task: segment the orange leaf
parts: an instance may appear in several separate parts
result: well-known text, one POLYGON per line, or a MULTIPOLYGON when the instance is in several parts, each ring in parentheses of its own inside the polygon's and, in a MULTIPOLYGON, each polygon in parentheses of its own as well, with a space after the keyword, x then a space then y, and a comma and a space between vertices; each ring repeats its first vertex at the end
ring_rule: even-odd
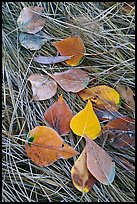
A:
POLYGON ((62 138, 60 137, 56 131, 49 127, 43 126, 38 126, 29 132, 25 146, 28 157, 36 164, 39 166, 46 166, 50 165, 54 162, 58 160, 60 158, 67 159, 73 157, 73 156, 78 154, 78 152, 72 148, 72 147, 65 143, 64 142, 62 138))
POLYGON ((57 101, 45 111, 44 116, 45 119, 51 127, 52 127, 57 131, 59 135, 64 135, 71 131, 70 126, 70 121, 73 116, 73 115, 70 109, 65 101, 62 96, 62 94, 57 101))
POLYGON ((33 95, 32 100, 36 101, 40 100, 44 100, 49 99, 55 95, 57 91, 57 83, 52 79, 50 79, 47 75, 37 74, 33 74, 28 78, 28 82, 29 80, 32 86, 33 95))
POLYGON ((112 183, 114 179, 115 175, 115 164, 116 163, 112 162, 112 159, 107 152, 96 143, 88 137, 86 137, 86 143, 87 161, 87 167, 91 174, 99 181, 105 185, 108 185, 112 183))
POLYGON ((67 64, 72 66, 76 66, 79 65, 82 60, 83 58, 84 60, 84 45, 80 37, 78 36, 73 36, 75 37, 70 37, 63 40, 57 42, 53 42, 52 45, 54 45, 61 55, 66 56, 74 56, 71 59, 66 61, 67 64))
POLYGON ((118 110, 120 102, 120 96, 118 92, 114 89, 108 86, 104 85, 98 85, 100 86, 91 87, 83 90, 78 93, 80 97, 84 100, 90 99, 94 104, 96 107, 108 109, 114 111, 118 110))
POLYGON ((76 161, 71 170, 71 173, 72 181, 74 185, 78 190, 82 192, 86 192, 86 193, 90 191, 96 181, 95 177, 91 174, 87 168, 87 157, 86 150, 84 147, 84 149, 79 157, 76 161))

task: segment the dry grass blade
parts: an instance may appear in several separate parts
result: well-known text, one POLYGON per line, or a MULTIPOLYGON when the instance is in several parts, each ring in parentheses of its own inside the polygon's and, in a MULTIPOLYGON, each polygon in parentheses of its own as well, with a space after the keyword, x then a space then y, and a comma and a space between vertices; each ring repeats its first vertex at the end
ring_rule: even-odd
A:
MULTIPOLYGON (((30 51, 21 46, 19 39, 20 30, 17 26, 17 19, 24 6, 43 6, 45 11, 41 14, 45 21, 43 32, 47 35, 54 41, 58 41, 74 35, 79 35, 84 43, 86 49, 86 53, 90 53, 94 55, 88 55, 82 63, 77 67, 89 72, 90 81, 89 86, 93 78, 96 78, 94 85, 109 85, 114 89, 119 83, 130 87, 134 93, 135 83, 135 13, 126 13, 122 12, 124 2, 117 2, 109 5, 105 2, 8 2, 2 2, 2 51, 3 55, 2 60, 2 76, 3 80, 2 87, 2 179, 2 202, 81 202, 135 202, 135 172, 127 169, 118 158, 123 157, 134 165, 135 153, 133 146, 126 150, 118 150, 111 146, 108 142, 104 142, 99 138, 95 141, 101 146, 103 143, 105 149, 115 161, 116 165, 116 177, 112 186, 105 186, 97 182, 91 192, 82 195, 74 186, 71 179, 71 169, 77 157, 66 160, 60 160, 48 167, 39 167, 31 162, 26 155, 24 144, 28 132, 36 126, 45 124, 43 118, 45 110, 51 106, 58 98, 62 94, 75 115, 77 113, 85 107, 85 102, 81 100, 77 94, 67 92, 59 87, 56 95, 50 99, 44 101, 30 102, 32 93, 30 88, 27 84, 27 79, 31 74, 40 73, 44 74, 42 70, 45 70, 50 73, 61 72, 68 70, 72 68, 67 65, 63 62, 56 65, 38 65, 33 60, 34 57, 39 55, 46 56, 56 56, 56 50, 48 40, 39 51, 30 51)), ((84 148, 85 144, 84 138, 81 141, 71 132, 65 138, 65 142, 73 147, 77 146, 76 150, 81 153, 84 148)), ((135 116, 121 105, 120 113, 131 117, 135 116)))

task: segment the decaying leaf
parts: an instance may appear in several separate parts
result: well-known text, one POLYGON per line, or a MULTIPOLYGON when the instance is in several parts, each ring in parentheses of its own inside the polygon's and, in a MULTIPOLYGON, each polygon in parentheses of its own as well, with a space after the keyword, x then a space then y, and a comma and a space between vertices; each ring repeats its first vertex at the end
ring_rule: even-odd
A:
POLYGON ((124 148, 130 146, 135 146, 135 124, 133 119, 124 117, 125 118, 118 118, 107 123, 102 130, 102 135, 107 136, 108 138, 108 140, 114 147, 119 148, 124 148))
POLYGON ((104 121, 102 120, 108 121, 121 117, 128 117, 124 115, 118 112, 119 111, 114 112, 108 109, 109 110, 104 109, 100 109, 95 107, 93 107, 93 109, 95 113, 100 121, 104 121))
POLYGON ((40 31, 38 33, 34 34, 22 33, 24 32, 20 33, 19 38, 19 42, 20 40, 21 45, 27 49, 34 50, 39 50, 45 43, 46 41, 47 43, 47 38, 46 40, 44 32, 40 31))
POLYGON ((41 56, 37 56, 36 58, 35 56, 33 60, 36 62, 43 64, 52 64, 62 62, 71 58, 71 56, 63 56, 49 57, 41 56))
POLYGON ((29 80, 32 86, 32 89, 33 93, 32 100, 36 101, 40 100, 44 100, 49 99, 55 95, 57 91, 57 83, 47 75, 37 74, 33 74, 28 78, 28 82, 29 80))
POLYGON ((131 171, 135 171, 135 164, 134 164, 130 162, 126 159, 122 157, 118 156, 117 159, 125 169, 129 171, 130 170, 131 171))
POLYGON ((86 137, 86 143, 87 161, 87 167, 91 174, 99 181, 103 184, 106 185, 108 185, 112 183, 114 179, 115 175, 115 164, 116 163, 112 162, 112 159, 108 153, 96 143, 88 137, 86 137))
POLYGON ((122 8, 121 9, 121 10, 124 14, 131 15, 135 14, 135 2, 125 2, 122 8))
POLYGON ((84 58, 84 49, 85 51, 84 45, 80 37, 78 36, 72 36, 74 37, 70 37, 62 40, 61 41, 53 42, 52 45, 56 47, 56 48, 59 52, 61 55, 66 56, 74 56, 71 59, 66 61, 67 64, 71 66, 76 66, 80 64, 80 62, 82 62, 84 58))
POLYGON ((126 106, 127 109, 131 111, 135 111, 135 103, 134 94, 132 90, 128 86, 124 85, 118 85, 117 84, 116 89, 119 93, 122 99, 123 98, 124 99, 128 106, 126 106))
POLYGON ((68 92, 74 92, 74 93, 78 92, 83 89, 87 86, 89 82, 89 78, 88 73, 80 69, 75 69, 77 68, 69 70, 59 73, 55 73, 51 75, 50 73, 50 75, 61 87, 63 89, 68 92))
POLYGON ((45 20, 40 16, 44 9, 43 7, 33 6, 35 7, 29 6, 31 7, 24 7, 22 11, 21 10, 20 15, 17 20, 17 23, 21 31, 24 32, 32 34, 34 34, 40 31, 43 27, 45 23, 45 20))
POLYGON ((72 181, 74 185, 79 191, 87 193, 88 192, 92 189, 93 186, 96 181, 95 177, 91 174, 87 168, 87 159, 86 150, 84 147, 84 149, 79 157, 76 161, 71 170, 71 173, 72 181))
POLYGON ((92 104, 90 100, 88 100, 88 102, 84 109, 82 110, 78 113, 71 119, 70 126, 73 132, 77 135, 82 136, 87 135, 92 139, 94 139, 98 137, 101 131, 101 127, 98 119, 96 115, 93 110, 92 104))
POLYGON ((64 135, 71 131, 70 126, 70 120, 71 120, 73 116, 72 112, 67 104, 63 98, 62 95, 61 95, 57 101, 45 111, 44 116, 45 119, 52 128, 57 131, 59 135, 64 135))
POLYGON ((78 152, 72 148, 72 147, 65 143, 61 137, 60 137, 56 131, 49 127, 43 126, 37 126, 37 127, 30 131, 28 135, 26 145, 25 143, 26 152, 28 156, 33 162, 39 166, 47 166, 52 164, 60 158, 67 159, 73 157, 73 156, 78 154, 78 152))
POLYGON ((118 106, 120 103, 120 96, 118 92, 114 89, 108 86, 104 85, 100 85, 98 86, 87 88, 83 90, 78 93, 80 97, 84 100, 90 99, 94 104, 96 106, 100 108, 100 107, 114 111, 115 111, 120 107, 118 106))

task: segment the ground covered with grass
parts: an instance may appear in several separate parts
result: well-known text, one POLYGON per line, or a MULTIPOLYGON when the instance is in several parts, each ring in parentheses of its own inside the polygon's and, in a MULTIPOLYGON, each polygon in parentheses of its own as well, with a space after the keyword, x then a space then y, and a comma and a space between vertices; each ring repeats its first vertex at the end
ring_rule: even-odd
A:
MULTIPOLYGON (((2 18, 3 22, 2 29, 2 76, 3 80, 2 87, 2 146, 2 198, 4 202, 23 202, 27 201, 32 202, 67 202, 131 202, 135 201, 135 173, 133 169, 125 168, 119 160, 119 156, 125 158, 130 162, 134 163, 135 155, 134 147, 130 147, 126 149, 116 149, 106 142, 104 147, 116 163, 116 176, 113 182, 109 187, 97 182, 89 193, 82 194, 74 186, 71 179, 71 169, 77 157, 66 160, 61 159, 57 161, 52 165, 47 167, 39 167, 30 161, 26 154, 25 147, 24 147, 26 136, 30 130, 39 125, 44 125, 43 115, 46 109, 54 103, 62 93, 69 106, 75 114, 84 108, 86 103, 77 94, 66 92, 58 86, 58 90, 56 95, 50 99, 43 101, 31 102, 32 91, 30 87, 27 83, 27 78, 33 73, 43 73, 44 69, 51 73, 64 71, 72 68, 64 62, 53 65, 39 65, 31 59, 36 55, 56 56, 56 49, 51 44, 51 42, 63 39, 75 35, 79 35, 84 43, 87 53, 93 54, 93 56, 87 56, 83 62, 77 67, 88 71, 90 76, 90 83, 96 77, 95 85, 105 84, 114 88, 120 83, 129 86, 134 92, 135 84, 135 12, 125 11, 124 6, 129 4, 121 2, 112 3, 94 2, 6 2, 2 3, 2 18), (38 51, 30 51, 21 46, 18 38, 20 31, 17 25, 17 19, 24 6, 35 6, 35 5, 44 7, 44 11, 43 16, 46 22, 43 30, 50 40, 38 51)), ((71 132, 63 138, 70 146, 75 147, 77 151, 82 152, 85 142, 84 138, 79 141, 79 137, 71 132)), ((119 112, 128 116, 134 118, 134 114, 130 112, 121 106, 119 112)), ((97 137, 97 143, 102 147, 102 140, 97 137)), ((133 4, 129 7, 133 10, 133 4)))

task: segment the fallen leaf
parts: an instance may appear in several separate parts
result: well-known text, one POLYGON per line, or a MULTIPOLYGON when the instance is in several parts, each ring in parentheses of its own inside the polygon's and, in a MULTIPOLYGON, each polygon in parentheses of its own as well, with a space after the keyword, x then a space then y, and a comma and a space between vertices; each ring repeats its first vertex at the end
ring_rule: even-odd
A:
POLYGON ((122 98, 123 98, 128 105, 129 106, 126 106, 127 109, 131 111, 135 111, 135 103, 134 94, 132 90, 128 86, 124 85, 118 85, 117 84, 116 89, 119 93, 121 97, 122 98))
POLYGON ((84 100, 90 99, 93 102, 96 107, 102 107, 103 109, 105 108, 114 111, 118 110, 120 102, 120 96, 118 92, 114 89, 108 86, 104 85, 100 85, 98 86, 87 88, 83 90, 78 93, 80 97, 84 100))
POLYGON ((89 99, 88 102, 84 109, 82 110, 78 113, 71 119, 70 126, 73 132, 77 135, 82 136, 87 135, 92 139, 94 139, 98 137, 101 131, 101 127, 98 119, 96 115, 93 110, 92 104, 89 99))
POLYGON ((50 76, 39 74, 33 74, 28 78, 28 82, 29 80, 32 86, 32 91, 33 93, 32 100, 36 101, 40 100, 44 100, 49 99, 55 95, 57 91, 57 83, 52 79, 48 77, 50 76))
POLYGON ((104 121, 102 120, 109 121, 117 118, 124 117, 128 117, 122 114, 117 111, 115 112, 111 111, 108 109, 109 110, 104 109, 100 109, 95 107, 93 107, 93 109, 95 113, 100 121, 104 121))
POLYGON ((44 9, 43 7, 33 6, 35 7, 29 6, 31 7, 24 7, 22 11, 21 10, 20 15, 17 20, 17 24, 22 32, 31 33, 29 34, 34 34, 38 32, 44 27, 45 21, 41 16, 40 16, 44 9))
POLYGON ((71 59, 66 61, 67 64, 71 66, 76 66, 78 65, 83 61, 84 57, 84 49, 85 51, 84 45, 80 37, 78 36, 72 36, 74 37, 70 37, 62 40, 61 41, 53 42, 52 45, 56 47, 56 48, 59 52, 61 55, 66 56, 74 56, 71 59))
POLYGON ((43 64, 52 64, 62 62, 66 60, 71 58, 71 56, 63 56, 49 57, 41 56, 37 56, 36 58, 35 56, 33 60, 36 62, 43 64))
POLYGON ((135 2, 125 2, 122 8, 121 7, 121 11, 125 14, 130 15, 128 14, 132 15, 135 14, 135 2))
POLYGON ((44 32, 40 31, 38 33, 34 34, 22 33, 24 32, 20 33, 19 38, 19 42, 20 40, 21 45, 27 49, 34 50, 39 50, 45 43, 46 41, 47 43, 47 38, 46 40, 44 32))
POLYGON ((45 111, 44 116, 45 119, 51 127, 53 127, 58 133, 58 134, 62 136, 63 135, 64 135, 71 131, 70 126, 70 120, 71 120, 73 116, 72 112, 67 104, 63 98, 62 95, 61 95, 57 101, 45 111))
POLYGON ((91 174, 99 181, 103 184, 106 185, 108 185, 112 183, 114 179, 115 175, 115 164, 116 163, 112 162, 112 159, 108 153, 96 143, 88 137, 86 137, 86 143, 87 161, 87 167, 91 174))
POLYGON ((72 148, 72 147, 65 143, 61 137, 60 137, 56 131, 49 127, 43 126, 37 126, 37 127, 30 131, 28 135, 26 145, 25 143, 26 152, 28 156, 33 162, 39 166, 48 166, 52 164, 60 158, 67 159, 73 157, 73 156, 78 154, 78 152, 72 148))
POLYGON ((87 168, 87 159, 86 150, 84 147, 84 149, 79 157, 76 161, 71 170, 71 173, 72 181, 74 185, 79 191, 87 193, 88 192, 91 190, 96 181, 96 180, 92 174, 91 174, 87 168))
POLYGON ((69 70, 59 73, 57 73, 50 75, 52 74, 48 75, 51 76, 61 87, 63 89, 68 92, 74 92, 74 93, 78 92, 83 89, 87 86, 89 82, 89 78, 88 73, 80 69, 75 69, 77 68, 69 70))
POLYGON ((133 119, 124 117, 125 118, 118 118, 109 122, 103 127, 102 131, 102 135, 108 137, 108 140, 114 147, 119 148, 123 148, 131 146, 135 146, 135 126, 134 121, 133 119))

